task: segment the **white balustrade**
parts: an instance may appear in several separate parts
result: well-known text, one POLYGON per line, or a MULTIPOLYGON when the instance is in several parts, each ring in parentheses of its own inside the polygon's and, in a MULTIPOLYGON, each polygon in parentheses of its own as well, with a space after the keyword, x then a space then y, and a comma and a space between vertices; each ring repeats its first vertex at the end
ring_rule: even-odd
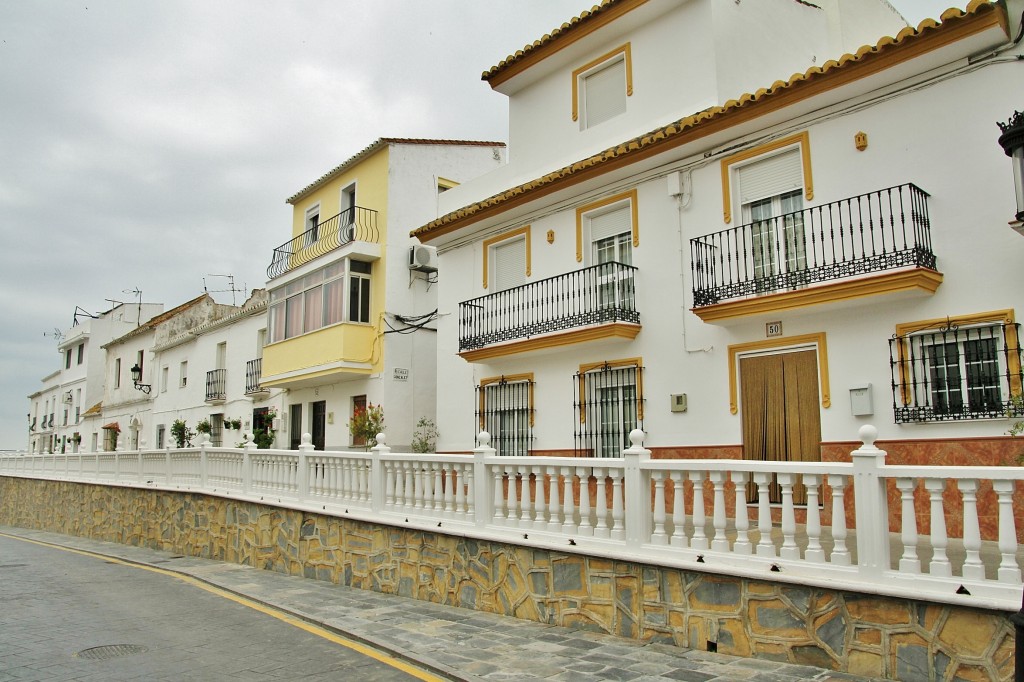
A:
POLYGON ((869 591, 904 595, 911 588, 954 602, 972 596, 1018 606, 1021 579, 1013 497, 1024 473, 1019 467, 920 467, 886 464, 884 452, 874 447, 875 430, 865 426, 852 463, 651 459, 638 430, 631 433, 631 447, 619 458, 501 457, 491 448, 489 435, 481 433, 472 455, 392 453, 381 433, 372 451, 316 452, 306 435, 299 450, 259 450, 249 441, 243 448, 212 448, 205 438, 194 448, 66 454, 0 456, 0 475, 187 490, 354 515, 364 520, 482 537, 615 556, 699 570, 761 575, 782 574, 792 581, 837 582, 850 589, 869 584, 869 591), (982 522, 981 513, 997 518, 996 528, 982 522), (889 519, 888 499, 900 500, 889 519), (854 547, 846 544, 856 530, 854 547))

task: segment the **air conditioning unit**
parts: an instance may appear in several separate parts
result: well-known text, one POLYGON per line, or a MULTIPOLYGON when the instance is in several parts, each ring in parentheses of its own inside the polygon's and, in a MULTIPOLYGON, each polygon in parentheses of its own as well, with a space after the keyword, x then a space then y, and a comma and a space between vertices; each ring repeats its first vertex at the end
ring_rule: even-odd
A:
POLYGON ((438 268, 437 265, 437 252, 435 247, 420 245, 415 245, 410 247, 408 265, 409 269, 424 272, 436 272, 438 268))

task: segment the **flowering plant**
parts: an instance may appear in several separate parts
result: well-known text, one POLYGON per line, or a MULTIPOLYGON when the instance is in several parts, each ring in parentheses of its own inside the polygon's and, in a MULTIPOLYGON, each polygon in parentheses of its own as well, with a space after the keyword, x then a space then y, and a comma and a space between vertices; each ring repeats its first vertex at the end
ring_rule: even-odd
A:
POLYGON ((382 406, 369 403, 365 408, 360 406, 355 409, 348 425, 354 445, 368 447, 374 443, 376 435, 384 431, 384 412, 382 406))

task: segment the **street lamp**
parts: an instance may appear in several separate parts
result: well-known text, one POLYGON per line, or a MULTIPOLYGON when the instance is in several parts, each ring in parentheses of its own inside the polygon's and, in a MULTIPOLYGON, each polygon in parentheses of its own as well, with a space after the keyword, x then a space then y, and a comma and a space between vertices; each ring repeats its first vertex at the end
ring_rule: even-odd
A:
POLYGON ((1017 221, 1024 221, 1024 112, 1015 111, 1006 123, 996 122, 1002 133, 998 140, 1004 151, 1012 160, 1017 210, 1015 217, 1017 221))
POLYGON ((151 385, 141 383, 142 375, 142 369, 137 363, 130 369, 133 382, 136 389, 141 391, 146 394, 149 394, 151 390, 151 385))

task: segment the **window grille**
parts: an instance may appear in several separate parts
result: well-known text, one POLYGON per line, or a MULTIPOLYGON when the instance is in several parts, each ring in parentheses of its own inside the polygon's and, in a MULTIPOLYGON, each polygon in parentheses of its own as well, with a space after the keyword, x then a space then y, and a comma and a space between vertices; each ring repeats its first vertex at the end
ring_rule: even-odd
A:
POLYGON ((1019 324, 993 324, 965 327, 949 324, 939 329, 893 337, 890 341, 890 360, 892 379, 895 423, 981 419, 1020 416, 1021 408, 1011 400, 1011 396, 1020 396, 1022 383, 1021 352, 1019 344, 1019 324))
POLYGON ((491 437, 491 446, 502 456, 528 456, 534 440, 533 432, 534 418, 533 399, 534 381, 501 377, 492 383, 483 383, 476 387, 477 401, 476 424, 477 430, 487 431, 491 437))
POLYGON ((616 366, 606 362, 597 368, 577 373, 574 378, 575 404, 576 413, 575 446, 576 455, 598 457, 620 457, 623 449, 629 447, 629 432, 635 428, 643 428, 643 403, 642 376, 643 368, 638 365, 616 366))

